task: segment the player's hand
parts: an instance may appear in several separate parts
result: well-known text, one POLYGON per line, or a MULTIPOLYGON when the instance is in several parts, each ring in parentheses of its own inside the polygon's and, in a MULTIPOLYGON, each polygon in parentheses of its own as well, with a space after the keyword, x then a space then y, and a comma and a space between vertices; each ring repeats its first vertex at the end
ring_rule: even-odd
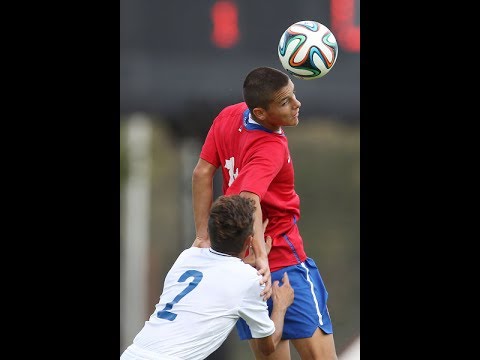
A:
MULTIPOLYGON (((272 288, 271 275, 268 260, 268 255, 271 249, 272 245, 272 238, 267 235, 265 239, 266 257, 262 258, 255 259, 255 266, 258 270, 257 273, 263 276, 259 284, 265 284, 265 287, 259 296, 262 296, 264 301, 268 300, 272 294, 272 288)), ((265 235, 265 231, 269 222, 268 217, 263 223, 263 232, 265 235)))
POLYGON ((268 258, 268 253, 270 252, 272 245, 272 239, 269 235, 266 238, 265 244, 267 256, 263 257, 265 258, 256 257, 253 247, 249 248, 249 252, 248 256, 244 257, 243 261, 248 264, 257 269, 257 274, 262 275, 262 279, 260 280, 260 284, 265 284, 265 288, 263 290, 260 294, 266 302, 270 297, 272 293, 271 286, 271 275, 269 267, 268 258))
MULTIPOLYGON (((261 293, 260 296, 262 296, 265 301, 269 299, 272 294, 272 288, 271 275, 268 262, 268 258, 266 257, 257 257, 256 262, 257 274, 262 275, 262 279, 260 280, 260 284, 264 284, 266 286, 265 287, 261 293)), ((270 244, 271 242, 271 237, 270 239, 270 244)))
POLYGON ((290 284, 289 279, 287 272, 285 272, 282 279, 283 284, 279 287, 279 282, 278 280, 273 283, 272 290, 272 299, 275 307, 279 306, 285 309, 293 303, 294 299, 294 291, 290 284))
POLYGON ((211 246, 210 241, 210 240, 208 237, 204 238, 205 237, 196 236, 196 237, 192 245, 192 247, 194 247, 207 248, 211 246))

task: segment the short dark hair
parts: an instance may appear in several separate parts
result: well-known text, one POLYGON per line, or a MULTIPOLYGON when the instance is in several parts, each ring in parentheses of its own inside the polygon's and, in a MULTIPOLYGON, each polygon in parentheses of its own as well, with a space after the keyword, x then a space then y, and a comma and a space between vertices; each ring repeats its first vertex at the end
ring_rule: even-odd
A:
POLYGON ((231 255, 236 256, 242 251, 245 241, 249 235, 253 235, 253 229, 255 206, 255 202, 251 199, 243 197, 239 195, 231 195, 227 196, 223 195, 216 199, 211 208, 208 223, 208 230, 212 249, 216 251, 231 255))
POLYGON ((290 78, 288 75, 276 69, 269 67, 258 67, 249 72, 244 81, 243 88, 243 98, 251 112, 256 107, 267 109, 272 99, 275 92, 287 85, 290 78))

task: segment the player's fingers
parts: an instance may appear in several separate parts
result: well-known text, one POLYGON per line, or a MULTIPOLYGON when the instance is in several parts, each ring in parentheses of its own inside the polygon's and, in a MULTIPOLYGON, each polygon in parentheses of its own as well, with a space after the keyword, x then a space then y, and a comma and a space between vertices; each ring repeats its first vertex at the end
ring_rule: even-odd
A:
POLYGON ((270 276, 270 274, 269 267, 265 267, 263 268, 257 269, 257 273, 258 275, 262 275, 262 280, 263 282, 267 280, 270 276))
POLYGON ((270 289, 272 285, 271 278, 267 277, 264 277, 261 281, 260 285, 265 285, 264 292, 265 292, 270 289))
POLYGON ((264 284, 268 283, 270 279, 270 275, 269 273, 265 273, 265 275, 264 273, 260 283, 263 284, 264 284))
MULTIPOLYGON (((269 285, 271 284, 269 282, 267 286, 267 283, 266 286, 264 290, 260 295, 263 296, 263 300, 266 301, 271 297, 273 291, 273 287, 269 285)), ((278 288, 278 283, 277 286, 278 288)))
POLYGON ((285 272, 283 276, 282 281, 284 283, 289 283, 289 278, 287 272, 285 272))
POLYGON ((264 275, 263 276, 263 281, 265 282, 269 282, 271 284, 272 282, 271 275, 270 271, 266 271, 264 275))
POLYGON ((271 237, 272 236, 267 236, 266 239, 266 249, 267 255, 268 255, 272 247, 272 243, 273 241, 271 237))
POLYGON ((265 233, 265 230, 269 222, 269 221, 268 217, 263 223, 263 230, 265 233))
POLYGON ((265 287, 261 293, 261 295, 265 295, 266 294, 270 291, 271 291, 272 286, 270 286, 272 285, 268 282, 264 284, 265 286, 265 287))
POLYGON ((264 274, 264 270, 257 270, 257 274, 262 276, 261 281, 260 279, 260 284, 262 284, 266 282, 268 278, 269 277, 264 274))

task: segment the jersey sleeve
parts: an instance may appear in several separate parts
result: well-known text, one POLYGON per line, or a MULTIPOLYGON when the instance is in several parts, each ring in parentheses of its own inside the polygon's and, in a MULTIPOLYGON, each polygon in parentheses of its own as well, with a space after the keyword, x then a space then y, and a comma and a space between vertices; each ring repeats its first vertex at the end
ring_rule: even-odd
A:
POLYGON ((256 278, 252 283, 243 300, 239 312, 240 317, 245 320, 249 327, 253 338, 262 338, 271 335, 275 332, 275 328, 274 323, 269 316, 267 304, 260 295, 261 292, 265 286, 258 283, 260 278, 256 278))

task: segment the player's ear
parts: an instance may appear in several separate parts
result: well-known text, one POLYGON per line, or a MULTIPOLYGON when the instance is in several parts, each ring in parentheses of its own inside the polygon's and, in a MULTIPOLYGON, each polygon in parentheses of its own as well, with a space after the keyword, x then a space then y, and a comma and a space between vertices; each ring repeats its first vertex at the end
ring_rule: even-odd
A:
POLYGON ((252 243, 253 239, 253 237, 254 236, 250 235, 245 239, 243 246, 246 249, 250 247, 252 243))
POLYGON ((253 249, 253 239, 254 237, 252 233, 251 235, 249 235, 246 239, 244 243, 244 247, 245 251, 247 249, 253 249))
POLYGON ((255 118, 261 120, 261 121, 265 120, 265 110, 262 108, 257 107, 253 109, 253 114, 255 118))

